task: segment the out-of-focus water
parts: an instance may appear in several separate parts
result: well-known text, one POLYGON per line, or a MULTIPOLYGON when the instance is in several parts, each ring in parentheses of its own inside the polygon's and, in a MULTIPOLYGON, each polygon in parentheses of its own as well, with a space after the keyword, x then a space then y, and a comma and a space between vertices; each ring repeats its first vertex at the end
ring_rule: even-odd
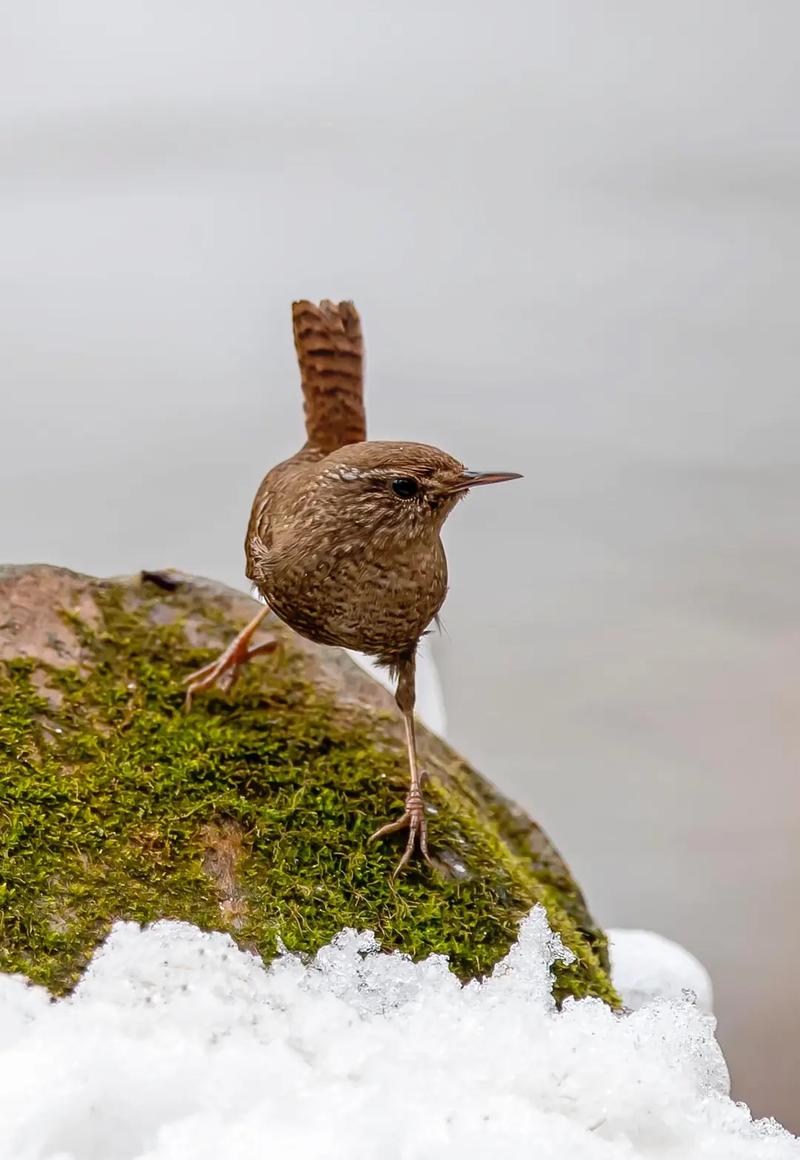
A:
POLYGON ((365 321, 372 434, 437 442, 478 468, 522 470, 525 481, 470 496, 447 527, 453 585, 438 650, 452 739, 544 823, 578 874, 599 917, 609 925, 652 927, 687 944, 713 972, 721 1033, 739 1097, 796 1127, 800 1029, 795 967, 800 953, 800 695, 798 294, 800 155, 797 114, 799 9, 791 2, 634 2, 403 4, 144 3, 110 8, 96 0, 18 6, 6 14, 0 48, 0 341, 3 407, 0 434, 0 558, 50 561, 104 574, 170 564, 243 584, 241 542, 252 493, 264 468, 300 441, 300 409, 287 303, 294 297, 354 297, 365 321))

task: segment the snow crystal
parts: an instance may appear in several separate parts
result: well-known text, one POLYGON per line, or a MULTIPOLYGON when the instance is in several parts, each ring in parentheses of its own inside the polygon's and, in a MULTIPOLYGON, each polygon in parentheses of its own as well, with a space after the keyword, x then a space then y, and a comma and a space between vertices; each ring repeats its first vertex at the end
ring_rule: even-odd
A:
POLYGON ((713 1009, 713 993, 711 979, 704 965, 683 946, 656 933, 642 930, 613 929, 608 932, 612 979, 626 1006, 632 1009, 637 1009, 656 998, 692 998, 702 1010, 711 1013, 713 1009))
POLYGON ((753 1123, 746 1108, 729 1100, 725 1065, 713 1035, 714 1020, 687 999, 659 1000, 620 1016, 596 1000, 568 1001, 559 1012, 552 998, 551 965, 571 958, 537 907, 521 926, 518 942, 487 980, 462 986, 439 955, 415 964, 407 956, 382 954, 372 934, 344 930, 309 963, 284 951, 268 968, 224 934, 206 934, 189 925, 163 921, 143 930, 131 923, 117 923, 72 996, 57 1002, 17 977, 0 976, 0 1159, 5 1160, 256 1160, 289 1156, 296 1160, 486 1160, 493 1157, 557 1160, 799 1160, 800 1144, 771 1121, 753 1123))

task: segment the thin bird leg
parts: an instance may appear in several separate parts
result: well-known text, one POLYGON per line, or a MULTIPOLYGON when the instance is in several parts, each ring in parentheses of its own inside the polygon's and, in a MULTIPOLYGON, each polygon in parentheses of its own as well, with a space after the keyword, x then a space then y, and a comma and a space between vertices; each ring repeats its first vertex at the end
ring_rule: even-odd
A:
POLYGON ((182 682, 187 685, 184 707, 187 712, 191 709, 193 694, 207 690, 216 684, 222 691, 228 691, 233 685, 238 676, 241 666, 254 657, 258 655, 274 651, 279 643, 275 640, 269 640, 254 647, 250 647, 250 641, 256 630, 269 611, 268 607, 263 607, 252 620, 232 641, 216 660, 187 676, 182 682))
POLYGON ((405 728, 410 774, 410 787, 405 803, 405 811, 399 819, 383 826, 372 835, 370 841, 377 839, 406 828, 409 832, 408 840, 402 856, 394 872, 393 877, 408 863, 417 845, 425 861, 430 864, 425 813, 425 805, 421 787, 424 774, 418 769, 414 717, 415 689, 415 658, 413 653, 410 658, 405 658, 400 665, 396 701, 403 715, 405 728))

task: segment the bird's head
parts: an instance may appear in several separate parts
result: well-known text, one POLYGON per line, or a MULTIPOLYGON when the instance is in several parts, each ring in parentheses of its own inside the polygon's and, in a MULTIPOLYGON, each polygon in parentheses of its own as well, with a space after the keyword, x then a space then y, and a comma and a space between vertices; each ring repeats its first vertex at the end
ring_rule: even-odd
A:
POLYGON ((398 536, 417 538, 438 533, 447 516, 472 487, 519 478, 516 473, 468 471, 457 459, 434 447, 415 443, 370 441, 348 445, 333 452, 319 462, 314 506, 335 513, 340 527, 343 511, 348 518, 343 526, 373 537, 391 539, 398 536))

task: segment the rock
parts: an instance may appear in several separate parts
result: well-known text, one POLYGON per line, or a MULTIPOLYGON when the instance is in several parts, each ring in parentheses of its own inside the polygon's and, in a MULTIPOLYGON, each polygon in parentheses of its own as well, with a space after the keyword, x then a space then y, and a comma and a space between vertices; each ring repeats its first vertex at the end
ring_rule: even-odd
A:
POLYGON ((391 696, 339 650, 313 646, 274 620, 264 622, 282 648, 249 664, 232 693, 199 695, 189 716, 183 713, 181 678, 210 659, 255 612, 256 602, 234 589, 169 570, 104 581, 49 566, 0 568, 0 970, 22 973, 60 994, 69 989, 116 918, 148 922, 167 916, 230 932, 240 945, 270 958, 279 940, 294 951, 313 952, 343 926, 373 929, 385 948, 405 950, 416 959, 434 951, 446 954, 464 979, 486 973, 514 941, 518 921, 539 901, 576 959, 556 972, 556 993, 617 1000, 609 980, 606 942, 563 861, 538 826, 502 796, 445 743, 421 728, 420 755, 431 776, 427 788, 434 869, 417 862, 396 880, 390 878, 405 837, 367 845, 372 830, 401 812, 407 777, 402 727, 391 696))

